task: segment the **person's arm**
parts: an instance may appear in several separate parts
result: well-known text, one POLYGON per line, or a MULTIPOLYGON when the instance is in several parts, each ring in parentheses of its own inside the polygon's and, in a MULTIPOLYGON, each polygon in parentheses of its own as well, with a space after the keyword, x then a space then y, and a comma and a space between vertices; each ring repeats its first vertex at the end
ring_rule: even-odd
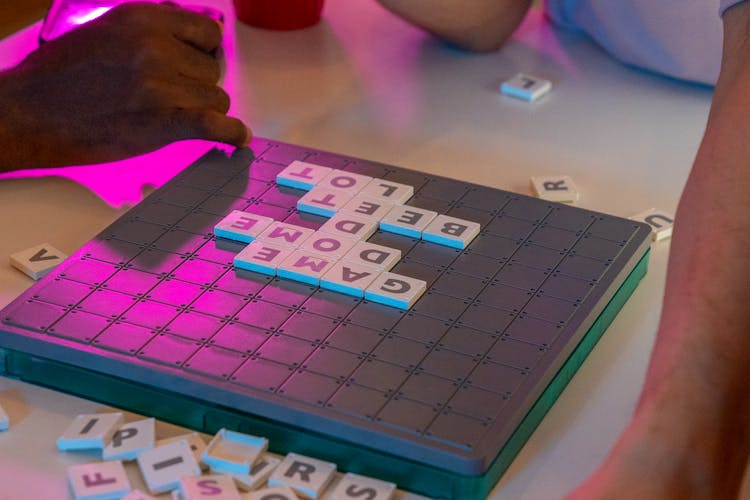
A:
POLYGON ((241 121, 226 116, 230 98, 217 84, 220 77, 219 63, 211 53, 219 46, 222 36, 220 24, 208 18, 171 5, 148 4, 123 4, 101 17, 42 46, 15 67, 0 73, 0 172, 18 169, 97 163, 117 160, 151 151, 177 140, 193 138, 220 141, 239 146, 246 145, 250 137, 249 131, 241 121))
POLYGON ((747 390, 750 372, 750 1, 731 8, 724 15, 725 40, 722 67, 704 137, 676 213, 661 322, 640 401, 632 420, 602 467, 571 496, 578 498, 737 498, 750 455, 750 397, 747 390))
POLYGON ((464 49, 483 52, 497 50, 520 24, 530 7, 532 0, 379 0, 380 3, 395 14, 437 36, 464 49))

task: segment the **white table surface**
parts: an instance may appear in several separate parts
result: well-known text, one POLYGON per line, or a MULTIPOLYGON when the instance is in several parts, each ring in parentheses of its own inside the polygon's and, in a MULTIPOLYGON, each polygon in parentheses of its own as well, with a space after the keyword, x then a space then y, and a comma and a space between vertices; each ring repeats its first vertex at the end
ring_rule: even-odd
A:
MULTIPOLYGON (((504 50, 486 55, 468 54, 446 46, 392 16, 372 1, 328 0, 321 24, 298 32, 271 32, 234 24, 229 0, 210 1, 227 13, 225 86, 233 97, 233 114, 243 117, 259 135, 528 194, 530 175, 571 174, 582 192, 579 206, 625 217, 652 207, 674 211, 704 128, 711 97, 710 89, 684 84, 635 70, 615 62, 584 37, 551 28, 540 11, 533 11, 504 50), (552 93, 533 105, 499 95, 498 83, 522 71, 552 80, 552 93)), ((653 246, 649 273, 491 494, 492 500, 559 498, 597 467, 630 417, 639 392, 657 326, 669 247, 669 241, 653 246)), ((45 241, 70 254, 141 199, 142 186, 161 184, 211 145, 194 141, 173 145, 147 157, 114 164, 0 176, 0 306, 5 306, 33 282, 9 266, 7 255, 45 241), (147 168, 156 160, 163 168, 147 168)), ((100 409, 98 404, 0 377, 0 400, 12 416, 12 429, 0 436, 0 499, 28 498, 28 488, 35 488, 37 498, 67 498, 65 467, 86 459, 56 452, 53 442, 75 415, 100 409)), ((35 46, 37 24, 0 42, 0 67, 10 66, 35 46)))

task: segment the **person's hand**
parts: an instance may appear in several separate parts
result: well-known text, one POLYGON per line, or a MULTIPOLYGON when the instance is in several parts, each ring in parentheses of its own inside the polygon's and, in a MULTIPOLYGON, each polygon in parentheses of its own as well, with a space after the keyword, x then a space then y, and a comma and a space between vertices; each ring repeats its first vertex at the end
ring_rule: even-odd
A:
POLYGON ((223 29, 214 20, 171 5, 131 3, 116 7, 101 17, 42 46, 13 69, 0 74, 0 170, 95 163, 117 160, 155 150, 171 142, 184 139, 201 139, 224 142, 236 146, 246 146, 250 139, 250 131, 240 120, 226 116, 230 103, 228 95, 217 85, 220 75, 220 65, 212 53, 221 43, 223 29))

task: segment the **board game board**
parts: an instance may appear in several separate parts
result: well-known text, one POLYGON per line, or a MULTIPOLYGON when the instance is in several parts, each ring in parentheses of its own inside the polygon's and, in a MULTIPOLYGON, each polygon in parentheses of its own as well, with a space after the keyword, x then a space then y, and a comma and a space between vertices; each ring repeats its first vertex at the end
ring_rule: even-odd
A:
POLYGON ((209 432, 225 427, 268 437, 275 452, 295 451, 338 463, 340 469, 390 480, 403 488, 434 497, 475 497, 487 494, 646 272, 651 228, 645 224, 473 184, 264 139, 254 139, 251 147, 229 156, 213 149, 106 229, 1 312, 0 340, 6 374, 209 432), (463 249, 379 230, 367 241, 401 251, 401 258, 391 271, 426 282, 426 292, 406 311, 303 283, 234 268, 234 259, 247 244, 215 237, 213 227, 234 209, 317 230, 327 218, 298 212, 296 203, 306 192, 276 184, 276 175, 297 160, 412 186, 415 194, 405 204, 481 224, 481 232, 463 249))

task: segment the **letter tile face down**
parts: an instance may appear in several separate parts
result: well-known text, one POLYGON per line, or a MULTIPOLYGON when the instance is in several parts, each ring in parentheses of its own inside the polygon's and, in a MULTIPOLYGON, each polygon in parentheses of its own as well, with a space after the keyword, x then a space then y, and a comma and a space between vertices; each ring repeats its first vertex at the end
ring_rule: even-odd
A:
POLYGON ((352 196, 343 190, 331 189, 316 186, 297 201, 297 209, 302 212, 305 212, 325 217, 332 217, 348 203, 352 196))
POLYGON ((381 230, 414 238, 422 238, 422 232, 438 214, 436 212, 415 207, 400 205, 396 205, 380 222, 380 228, 381 230))
POLYGON ((293 453, 289 453, 268 480, 269 486, 286 486, 305 497, 315 499, 320 498, 324 490, 335 475, 336 465, 332 463, 293 453))
POLYGON ((384 272, 374 280, 372 284, 366 289, 364 298, 367 300, 406 310, 413 306, 414 304, 426 290, 426 283, 425 281, 389 272, 384 272))
POLYGON ((238 268, 272 276, 277 275, 277 269, 285 259, 295 251, 295 247, 282 246, 258 240, 251 243, 237 254, 234 258, 234 266, 238 268))
POLYGON ((531 177, 530 182, 535 196, 541 199, 557 202, 568 203, 573 203, 579 200, 579 192, 571 177, 563 175, 559 176, 531 177))
POLYGON ((298 189, 309 191, 323 180, 333 169, 324 166, 316 165, 311 163, 295 160, 277 175, 276 180, 277 184, 298 189))
POLYGON ((379 269, 357 263, 343 261, 339 261, 320 279, 320 288, 358 297, 364 297, 364 291, 377 277, 381 272, 379 269))
POLYGON ((338 213, 320 227, 319 231, 331 234, 353 237, 359 240, 365 240, 374 234, 378 227, 379 222, 374 219, 348 213, 338 213))
POLYGON ((106 461, 101 462, 76 465, 68 467, 68 479, 76 500, 116 500, 121 498, 132 489, 124 467, 121 461, 106 461))
POLYGON ((395 204, 404 204, 413 196, 414 192, 413 186, 400 183, 394 182, 379 178, 374 178, 364 187, 360 194, 389 201, 395 204))
POLYGON ((464 249, 480 233, 480 224, 465 220, 440 214, 423 230, 422 239, 438 244, 455 248, 464 249))
POLYGON ((241 211, 234 210, 218 223, 214 228, 214 233, 216 236, 241 242, 250 243, 268 227, 275 221, 271 218, 241 211))
POLYGON ((277 270, 277 275, 281 278, 297 281, 314 286, 319 286, 321 277, 331 268, 336 261, 335 258, 325 256, 301 250, 295 250, 280 265, 277 270))

